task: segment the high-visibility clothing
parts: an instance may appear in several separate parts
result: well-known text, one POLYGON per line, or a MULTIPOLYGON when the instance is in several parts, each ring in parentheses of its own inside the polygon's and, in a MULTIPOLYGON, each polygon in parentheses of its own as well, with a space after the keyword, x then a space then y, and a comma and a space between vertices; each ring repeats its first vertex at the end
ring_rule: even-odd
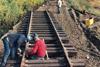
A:
POLYGON ((90 27, 94 22, 94 21, 93 17, 92 19, 86 19, 85 22, 86 27, 90 27))

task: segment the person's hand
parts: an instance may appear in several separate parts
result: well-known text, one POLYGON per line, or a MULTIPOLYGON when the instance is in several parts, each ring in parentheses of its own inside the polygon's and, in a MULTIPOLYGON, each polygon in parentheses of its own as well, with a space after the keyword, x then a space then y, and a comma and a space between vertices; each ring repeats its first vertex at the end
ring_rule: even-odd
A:
POLYGON ((19 47, 17 51, 18 56, 22 57, 20 56, 22 56, 22 53, 21 55, 22 51, 19 47))
POLYGON ((30 47, 34 46, 32 45, 34 44, 27 44, 27 48, 30 47))
POLYGON ((49 56, 47 59, 48 60, 50 60, 49 56))
POLYGON ((21 53, 22 51, 19 47, 17 51, 19 53, 21 53))
POLYGON ((21 53, 17 53, 18 55, 18 56, 22 57, 22 54, 21 53))

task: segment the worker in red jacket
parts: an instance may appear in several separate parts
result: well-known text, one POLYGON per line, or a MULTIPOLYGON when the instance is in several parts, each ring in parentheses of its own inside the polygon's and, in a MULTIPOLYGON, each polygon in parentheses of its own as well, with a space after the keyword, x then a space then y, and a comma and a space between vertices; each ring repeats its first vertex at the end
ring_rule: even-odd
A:
POLYGON ((45 57, 47 52, 46 49, 47 49, 44 39, 40 39, 36 33, 33 35, 33 36, 35 43, 34 41, 34 45, 28 52, 28 56, 29 54, 32 58, 33 59, 44 59, 44 57, 45 57))

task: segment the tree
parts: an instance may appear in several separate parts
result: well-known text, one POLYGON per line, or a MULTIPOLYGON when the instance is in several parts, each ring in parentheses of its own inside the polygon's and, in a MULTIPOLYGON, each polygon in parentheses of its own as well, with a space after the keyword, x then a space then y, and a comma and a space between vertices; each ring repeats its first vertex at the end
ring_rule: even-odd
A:
MULTIPOLYGON (((16 23, 19 19, 22 15, 23 17, 23 14, 32 9, 33 6, 41 4, 45 1, 43 0, 0 0, 0 24, 2 24, 7 26, 5 27, 7 28, 1 28, 1 25, 0 26, 0 31, 1 33, 1 29, 3 29, 3 30, 6 29, 7 29, 15 24, 16 24, 16 23)), ((2 31, 2 32, 3 32, 4 31, 2 31)))

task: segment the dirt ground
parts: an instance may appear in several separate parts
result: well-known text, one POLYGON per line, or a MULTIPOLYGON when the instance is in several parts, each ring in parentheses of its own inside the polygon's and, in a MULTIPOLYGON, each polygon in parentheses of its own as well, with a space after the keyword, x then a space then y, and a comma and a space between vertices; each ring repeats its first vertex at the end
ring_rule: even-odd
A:
MULTIPOLYGON (((78 52, 78 58, 85 59, 86 67, 100 67, 100 56, 98 56, 91 54, 94 52, 92 52, 90 47, 88 46, 90 46, 86 37, 83 32, 81 27, 80 26, 77 22, 74 22, 74 21, 71 17, 68 11, 69 8, 67 6, 65 1, 63 1, 62 11, 61 14, 57 14, 57 6, 53 4, 58 2, 52 2, 48 5, 51 5, 49 7, 49 11, 51 11, 54 15, 56 19, 62 27, 66 33, 68 37, 71 41, 69 42, 72 43, 74 46, 74 48, 75 46, 78 52)), ((100 30, 99 24, 98 26, 98 32, 100 32, 99 30, 100 30)), ((100 22, 99 20, 98 22, 100 22)))

